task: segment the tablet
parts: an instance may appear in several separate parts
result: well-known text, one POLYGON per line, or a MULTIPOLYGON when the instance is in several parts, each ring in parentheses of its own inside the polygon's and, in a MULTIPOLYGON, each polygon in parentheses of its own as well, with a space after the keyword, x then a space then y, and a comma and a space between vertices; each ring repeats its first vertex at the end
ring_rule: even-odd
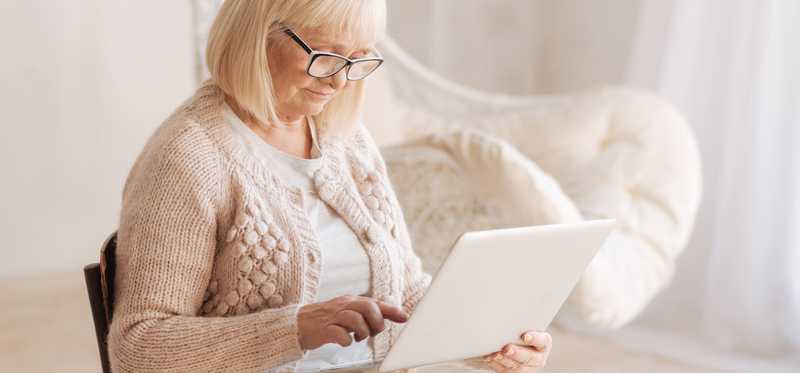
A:
POLYGON ((520 334, 527 330, 546 330, 586 268, 616 224, 615 220, 596 220, 580 223, 536 226, 468 232, 458 238, 447 258, 378 369, 383 372, 480 356, 497 351, 506 343, 519 343, 520 334))

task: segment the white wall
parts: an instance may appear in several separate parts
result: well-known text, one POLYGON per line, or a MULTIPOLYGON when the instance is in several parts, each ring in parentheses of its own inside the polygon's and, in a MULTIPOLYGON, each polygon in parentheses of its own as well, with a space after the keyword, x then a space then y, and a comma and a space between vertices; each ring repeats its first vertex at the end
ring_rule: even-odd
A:
POLYGON ((31 274, 48 270, 74 270, 77 276, 85 263, 96 261, 100 243, 117 225, 122 187, 129 168, 149 135, 171 111, 194 90, 190 1, 126 0, 91 0, 69 1, 0 1, 0 107, 3 134, 0 138, 0 169, 2 173, 0 192, 3 213, 0 222, 0 276, 31 274))

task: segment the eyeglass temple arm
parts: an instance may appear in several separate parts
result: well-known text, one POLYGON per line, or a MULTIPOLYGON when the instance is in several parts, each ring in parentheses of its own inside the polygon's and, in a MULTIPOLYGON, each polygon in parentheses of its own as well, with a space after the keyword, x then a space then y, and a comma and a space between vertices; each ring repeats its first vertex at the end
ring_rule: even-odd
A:
POLYGON ((298 44, 310 55, 313 51, 302 39, 291 30, 285 27, 284 32, 289 36, 298 44))

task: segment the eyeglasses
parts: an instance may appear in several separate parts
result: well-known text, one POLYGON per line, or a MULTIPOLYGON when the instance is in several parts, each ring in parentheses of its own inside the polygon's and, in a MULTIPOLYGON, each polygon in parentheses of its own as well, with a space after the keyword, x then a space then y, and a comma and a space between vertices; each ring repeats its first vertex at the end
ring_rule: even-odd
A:
POLYGON ((321 51, 315 51, 287 26, 283 31, 288 35, 310 55, 309 61, 306 72, 311 76, 317 78, 324 78, 335 75, 344 68, 347 68, 346 73, 346 79, 353 81, 360 80, 365 78, 373 72, 385 61, 381 56, 362 58, 352 60, 343 56, 333 53, 321 51))

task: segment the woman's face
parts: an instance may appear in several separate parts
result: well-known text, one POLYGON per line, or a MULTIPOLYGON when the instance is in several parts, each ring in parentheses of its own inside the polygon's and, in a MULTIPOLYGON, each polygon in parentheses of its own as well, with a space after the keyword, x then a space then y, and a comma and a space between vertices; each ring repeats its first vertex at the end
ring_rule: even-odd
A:
MULTIPOLYGON (((300 120, 303 116, 319 114, 331 99, 343 90, 348 88, 351 82, 346 79, 346 68, 327 78, 314 78, 306 73, 310 55, 299 45, 287 37, 283 42, 271 43, 267 51, 270 71, 277 99, 276 109, 280 118, 289 123, 300 120)), ((366 45, 357 42, 355 38, 348 33, 333 35, 322 32, 316 29, 301 28, 292 30, 314 50, 333 52, 352 59, 366 56, 374 46, 374 42, 366 45)))

